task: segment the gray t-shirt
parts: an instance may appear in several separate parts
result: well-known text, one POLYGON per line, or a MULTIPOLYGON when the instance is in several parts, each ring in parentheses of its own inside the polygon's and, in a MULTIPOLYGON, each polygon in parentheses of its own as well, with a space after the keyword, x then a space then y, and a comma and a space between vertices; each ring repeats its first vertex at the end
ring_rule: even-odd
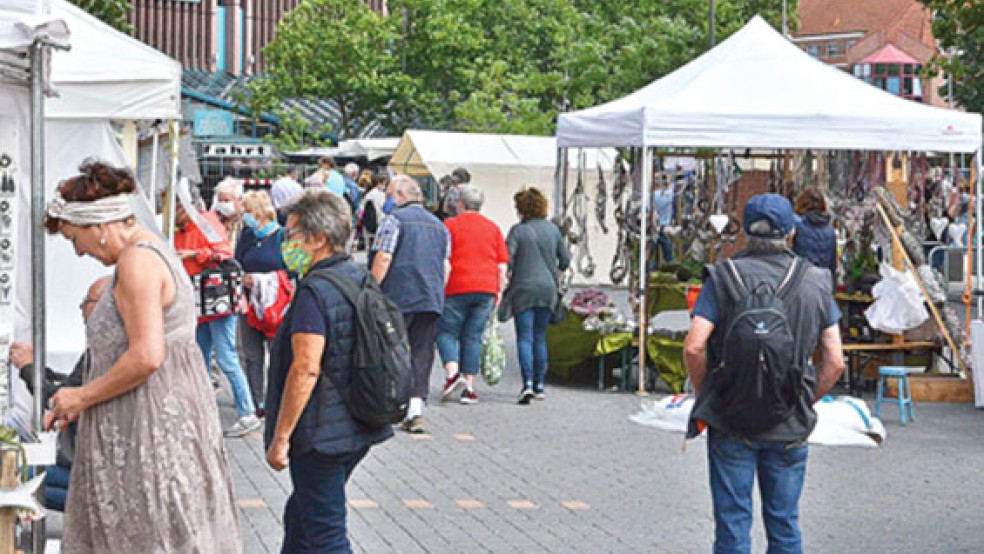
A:
POLYGON ((553 308, 557 297, 556 271, 565 271, 571 262, 568 247, 559 230, 552 222, 539 218, 527 220, 515 225, 510 229, 506 241, 509 253, 509 268, 510 272, 509 299, 514 314, 538 307, 553 308))
MULTIPOLYGON (((839 321, 839 311, 832 299, 831 281, 828 270, 810 265, 795 295, 787 300, 789 319, 795 341, 794 359, 806 361, 799 403, 793 415, 766 432, 745 438, 753 440, 793 442, 806 439, 816 424, 816 414, 813 407, 817 376, 815 367, 809 361, 818 344, 821 332, 839 321)), ((719 318, 714 318, 715 326, 708 344, 707 377, 695 404, 691 419, 701 419, 711 427, 730 435, 737 435, 729 427, 727 422, 715 409, 716 399, 714 391, 713 371, 722 350, 725 331, 725 326, 716 323, 719 318)), ((754 289, 759 283, 768 282, 776 286, 786 274, 794 255, 789 251, 771 255, 748 255, 734 258, 748 289, 754 289)), ((714 283, 708 278, 703 285, 713 287, 714 283)), ((722 305, 722 311, 731 307, 722 305)))

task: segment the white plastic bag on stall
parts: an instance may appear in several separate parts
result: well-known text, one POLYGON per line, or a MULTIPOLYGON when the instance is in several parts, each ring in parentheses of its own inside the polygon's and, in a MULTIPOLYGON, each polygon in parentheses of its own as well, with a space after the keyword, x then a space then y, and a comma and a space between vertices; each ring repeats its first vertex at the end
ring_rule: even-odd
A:
POLYGON ((910 272, 899 271, 884 262, 880 267, 881 280, 871 290, 876 301, 865 311, 865 315, 872 328, 891 334, 899 334, 919 326, 930 317, 925 307, 921 290, 910 272))

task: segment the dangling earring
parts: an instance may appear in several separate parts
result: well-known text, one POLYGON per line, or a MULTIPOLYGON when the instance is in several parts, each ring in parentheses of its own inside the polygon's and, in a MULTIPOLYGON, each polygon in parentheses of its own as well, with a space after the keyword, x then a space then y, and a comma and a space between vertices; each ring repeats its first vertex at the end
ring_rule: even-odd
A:
POLYGON ((104 235, 104 230, 103 232, 100 228, 101 234, 100 232, 100 237, 98 242, 99 246, 103 247, 104 246, 106 245, 106 239, 104 235))

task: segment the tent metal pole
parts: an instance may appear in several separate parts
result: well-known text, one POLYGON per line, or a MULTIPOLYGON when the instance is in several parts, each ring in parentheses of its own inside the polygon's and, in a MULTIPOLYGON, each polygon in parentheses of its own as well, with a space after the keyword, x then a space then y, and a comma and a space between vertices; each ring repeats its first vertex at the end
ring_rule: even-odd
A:
POLYGON ((155 204, 155 197, 158 174, 157 167, 158 162, 159 136, 160 132, 156 124, 153 126, 151 160, 149 186, 147 190, 148 201, 153 207, 155 204))
POLYGON ((647 259, 648 244, 647 229, 652 171, 652 153, 650 147, 644 145, 642 155, 642 165, 641 194, 642 194, 639 248, 639 300, 638 304, 639 314, 639 349, 638 386, 637 395, 644 396, 648 394, 646 388, 646 352, 647 318, 646 294, 648 282, 647 259))
POLYGON ((168 209, 167 214, 166 231, 168 242, 173 248, 174 232, 175 226, 176 194, 175 192, 178 180, 178 160, 180 144, 180 127, 174 119, 169 122, 169 131, 171 139, 171 176, 168 189, 167 202, 168 209))
POLYGON ((562 179, 565 172, 561 169, 565 166, 567 149, 562 147, 557 147, 557 156, 555 172, 554 195, 554 204, 553 209, 554 217, 561 216, 561 207, 563 203, 561 200, 563 193, 563 188, 562 179))
MULTIPOLYGON (((44 76, 47 68, 45 61, 47 44, 40 38, 31 45, 31 89, 30 98, 31 120, 31 246, 32 258, 32 334, 34 373, 34 388, 32 418, 31 423, 34 433, 41 433, 43 412, 42 397, 42 379, 46 365, 45 271, 45 239, 43 223, 45 212, 45 196, 44 149, 45 145, 44 76)), ((36 551, 38 546, 44 543, 44 525, 42 521, 32 523, 32 550, 36 551)))
MULTIPOLYGON (((981 219, 983 211, 981 204, 981 198, 984 191, 984 179, 982 175, 984 169, 984 144, 977 151, 973 161, 976 175, 976 185, 975 189, 977 196, 975 199, 976 213, 975 217, 977 230, 973 235, 972 240, 976 240, 976 269, 977 281, 972 292, 977 292, 984 288, 984 283, 981 278, 984 274, 984 260, 982 260, 982 253, 984 253, 984 246, 982 243, 981 228, 982 230, 981 219)), ((978 294, 977 297, 977 312, 978 318, 984 318, 984 298, 978 294)), ((974 230, 968 230, 969 233, 974 230)))

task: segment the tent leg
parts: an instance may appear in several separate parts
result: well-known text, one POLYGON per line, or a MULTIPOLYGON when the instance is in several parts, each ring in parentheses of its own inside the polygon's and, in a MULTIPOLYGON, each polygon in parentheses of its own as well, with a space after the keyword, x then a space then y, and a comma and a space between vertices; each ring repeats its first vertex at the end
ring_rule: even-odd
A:
POLYGON ((566 176, 567 148, 557 147, 557 157, 555 174, 554 193, 554 204, 553 209, 554 217, 558 217, 562 215, 564 200, 564 180, 566 176))
MULTIPOLYGON (((982 229, 981 218, 984 211, 982 208, 981 196, 984 191, 984 157, 984 147, 980 147, 974 157, 974 165, 976 176, 976 185, 974 189, 977 195, 975 199, 976 212, 975 216, 977 232, 973 232, 973 229, 968 229, 968 233, 973 233, 971 240, 976 240, 976 270, 977 282, 972 293, 976 293, 984 287, 984 281, 981 280, 984 275, 984 260, 982 260, 982 253, 984 253, 984 247, 980 230, 982 229)), ((981 295, 977 294, 977 312, 978 318, 984 318, 984 299, 981 295)))
MULTIPOLYGON (((32 126, 31 137, 31 213, 32 293, 32 338, 35 368, 46 368, 45 271, 45 238, 43 224, 45 213, 45 177, 44 172, 45 136, 44 127, 45 121, 43 79, 47 68, 45 62, 47 45, 41 40, 36 40, 31 49, 31 98, 30 102, 32 126)), ((31 425, 35 433, 39 433, 42 428, 42 377, 45 371, 35 370, 34 377, 33 409, 31 425)), ((43 520, 32 523, 32 551, 37 552, 40 545, 44 544, 45 534, 43 520)))
POLYGON ((639 300, 638 304, 639 314, 639 349, 638 386, 637 395, 644 396, 648 394, 646 388, 646 355, 647 313, 646 294, 648 282, 647 260, 648 256, 648 244, 647 229, 652 171, 652 150, 646 145, 643 149, 642 161, 641 198, 639 253, 639 300))
POLYGON ((173 120, 169 122, 169 131, 171 139, 171 176, 166 199, 167 210, 165 223, 166 227, 165 233, 169 244, 173 247, 175 220, 176 196, 175 192, 178 180, 178 165, 180 142, 180 128, 176 121, 173 120))

